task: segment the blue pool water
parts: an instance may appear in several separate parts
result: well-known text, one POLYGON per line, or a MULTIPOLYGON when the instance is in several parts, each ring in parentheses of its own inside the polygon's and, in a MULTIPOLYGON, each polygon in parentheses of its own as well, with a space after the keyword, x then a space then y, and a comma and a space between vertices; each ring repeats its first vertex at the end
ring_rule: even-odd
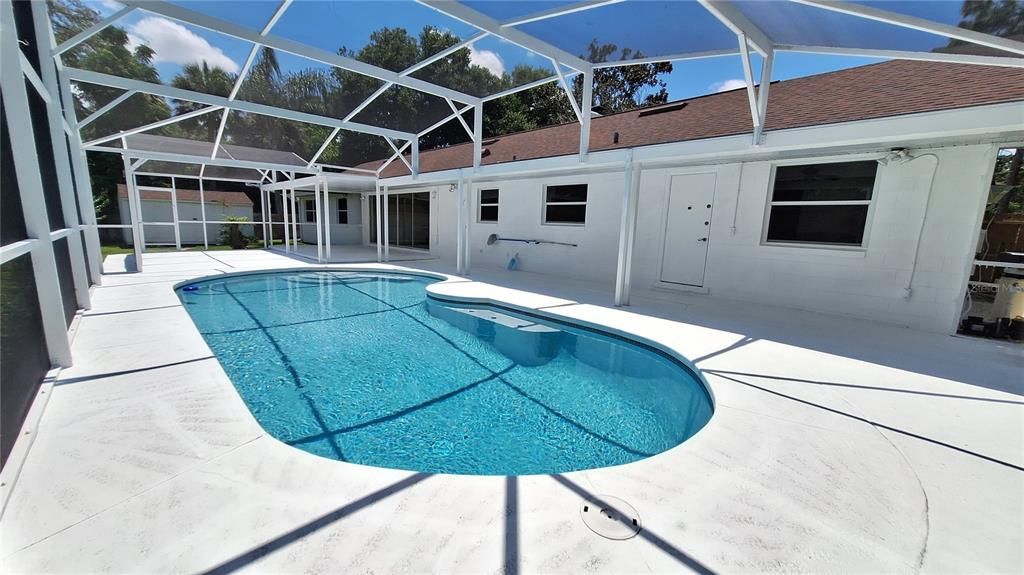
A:
POLYGON ((219 278, 194 284, 195 290, 178 289, 179 297, 255 417, 267 432, 291 446, 325 457, 362 464, 427 472, 500 475, 555 473, 629 463, 673 448, 707 424, 713 410, 707 391, 690 371, 658 352, 606 334, 484 305, 459 305, 428 298, 425 289, 435 279, 386 273, 326 272, 289 272, 219 278))

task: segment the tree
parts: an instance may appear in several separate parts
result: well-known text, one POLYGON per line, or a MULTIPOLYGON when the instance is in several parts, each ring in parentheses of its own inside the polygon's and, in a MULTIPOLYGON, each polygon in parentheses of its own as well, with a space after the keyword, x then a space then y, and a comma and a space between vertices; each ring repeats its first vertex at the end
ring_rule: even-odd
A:
MULTIPOLYGON (((1019 0, 965 0, 961 7, 961 16, 960 27, 1001 37, 1019 40, 1024 39, 1024 3, 1019 0)), ((1000 50, 981 46, 952 38, 946 47, 935 50, 942 52, 960 52, 964 51, 986 55, 1007 56, 1012 55, 1000 50)))
MULTIPOLYGON (((225 97, 229 95, 234 85, 236 76, 218 67, 210 67, 204 60, 201 64, 195 63, 186 64, 178 75, 172 79, 171 85, 178 88, 225 97)), ((215 140, 222 113, 208 113, 189 120, 185 120, 171 125, 170 135, 178 135, 183 137, 203 139, 210 142, 215 140)), ((175 115, 181 115, 205 107, 205 105, 183 100, 173 100, 175 115)))
MULTIPOLYGON (((594 104, 601 107, 605 113, 615 113, 668 102, 667 84, 661 79, 661 75, 673 72, 672 62, 655 63, 601 68, 594 70, 594 104)), ((618 54, 613 61, 625 61, 645 57, 642 53, 625 47, 621 51, 613 44, 599 45, 595 38, 588 46, 588 56, 580 56, 594 63, 608 62, 609 58, 618 54)), ((574 85, 578 101, 582 93, 582 74, 576 78, 574 85)))

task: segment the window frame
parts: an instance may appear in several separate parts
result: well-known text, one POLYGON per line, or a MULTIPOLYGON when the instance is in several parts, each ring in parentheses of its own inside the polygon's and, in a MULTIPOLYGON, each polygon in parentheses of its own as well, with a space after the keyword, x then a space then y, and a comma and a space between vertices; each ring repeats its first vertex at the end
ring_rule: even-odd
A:
POLYGON ((303 206, 304 219, 303 223, 317 223, 316 204, 315 199, 305 199, 303 206), (312 214, 312 219, 309 218, 312 214))
POLYGON ((541 225, 556 226, 585 227, 587 219, 587 207, 590 199, 588 182, 576 182, 578 183, 556 184, 544 184, 542 190, 541 198, 542 202, 541 208, 541 225), (577 186, 579 185, 585 186, 587 193, 587 201, 579 202, 548 202, 547 195, 549 187, 568 186, 577 186), (548 205, 564 206, 579 205, 584 206, 584 220, 581 222, 570 222, 548 221, 547 212, 548 205))
POLYGON ((476 223, 489 224, 497 224, 500 220, 500 201, 501 195, 500 188, 492 187, 485 188, 478 188, 477 193, 477 214, 476 223), (498 213, 493 220, 483 219, 482 214, 482 207, 494 207, 498 213), (494 190, 498 195, 496 201, 492 203, 491 202, 483 203, 482 192, 494 190))
POLYGON ((337 225, 349 225, 351 208, 349 206, 349 198, 343 195, 335 198, 336 199, 334 212, 337 225), (343 210, 339 208, 341 201, 344 201, 345 209, 343 210), (345 222, 342 222, 340 217, 343 212, 345 215, 345 222))
POLYGON ((811 158, 772 162, 768 183, 759 245, 769 247, 799 248, 819 250, 830 250, 848 252, 867 252, 873 216, 880 188, 882 166, 878 165, 872 187, 871 199, 867 200, 794 201, 772 201, 778 167, 823 165, 845 163, 875 161, 877 156, 869 156, 838 158, 831 158, 827 160, 818 160, 811 158), (864 228, 860 244, 848 244, 811 242, 771 241, 767 239, 772 207, 777 205, 782 206, 828 206, 832 205, 847 206, 866 205, 868 208, 864 223, 864 228))

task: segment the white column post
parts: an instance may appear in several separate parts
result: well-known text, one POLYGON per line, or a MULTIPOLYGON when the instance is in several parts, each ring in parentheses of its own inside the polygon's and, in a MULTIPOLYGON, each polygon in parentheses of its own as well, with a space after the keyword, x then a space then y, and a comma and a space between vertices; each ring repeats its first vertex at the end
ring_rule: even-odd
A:
POLYGON ((593 88, 594 78, 592 70, 583 70, 582 75, 583 80, 582 91, 581 112, 580 139, 579 156, 580 162, 585 162, 589 151, 589 144, 591 124, 593 92, 593 88))
POLYGON ((140 200, 137 194, 134 175, 131 165, 130 158, 126 155, 122 155, 123 161, 131 222, 131 227, 134 257, 135 257, 135 268, 137 272, 142 272, 142 263, 143 245, 144 239, 142 231, 141 211, 140 200))
POLYGON ((324 263, 324 256, 323 235, 322 224, 325 210, 322 210, 321 192, 321 184, 319 181, 314 184, 314 202, 317 245, 317 253, 318 263, 324 263))
POLYGON ((205 204, 205 199, 204 180, 203 175, 205 171, 205 164, 201 168, 198 180, 200 203, 200 216, 202 231, 204 250, 209 250, 207 223, 205 204))
POLYGON ((459 276, 465 274, 465 231, 464 220, 466 216, 464 205, 465 187, 461 169, 460 169, 457 185, 456 206, 456 264, 456 271, 459 276))
MULTIPOLYGON (((295 188, 291 188, 291 212, 292 238, 294 245, 295 251, 299 251, 297 249, 300 244, 300 233, 298 213, 299 213, 299 207, 295 188)), ((295 179, 294 174, 291 174, 291 180, 295 179)))
POLYGON ((176 183, 176 178, 172 177, 171 180, 171 194, 172 216, 174 227, 174 235, 176 250, 181 252, 181 241, 179 215, 178 209, 176 183))
POLYGON ((374 218, 376 222, 376 235, 377 259, 378 263, 383 262, 383 232, 382 225, 383 217, 382 194, 382 187, 378 179, 375 188, 375 209, 374 218))
POLYGON ((331 231, 332 219, 335 215, 335 211, 331 206, 329 194, 329 186, 326 177, 322 184, 322 188, 324 212, 324 231, 325 253, 326 263, 330 263, 332 256, 331 231))
POLYGON ((290 254, 291 250, 289 215, 288 188, 281 190, 282 202, 282 211, 284 232, 285 252, 290 254))
POLYGON ((636 227, 638 195, 641 172, 641 168, 632 161, 633 153, 630 149, 624 173, 624 185, 621 214, 615 290, 615 306, 622 306, 629 305, 631 284, 631 268, 636 227))
POLYGON ((462 220, 464 229, 463 236, 463 248, 464 252, 463 261, 463 275, 470 275, 471 271, 471 249, 472 241, 471 225, 474 218, 472 217, 474 203, 473 182, 472 177, 464 183, 464 190, 463 199, 464 204, 461 209, 463 216, 462 220))
POLYGON ((419 143, 419 139, 418 135, 411 140, 411 169, 412 179, 417 179, 419 175, 419 164, 420 158, 419 143))
POLYGON ((267 232, 268 211, 267 208, 268 204, 267 199, 267 194, 268 192, 260 187, 260 199, 261 213, 260 230, 261 228, 265 248, 269 248, 267 232))
POLYGON ((383 193, 384 205, 383 210, 384 222, 383 237, 384 235, 383 248, 384 262, 389 262, 390 258, 389 217, 389 191, 388 186, 384 185, 383 188, 383 193))
POLYGON ((474 106, 474 115, 473 160, 473 164, 474 171, 480 166, 482 158, 482 150, 483 106, 483 101, 474 106))
POLYGON ((763 132, 765 126, 769 92, 775 52, 773 47, 763 59, 760 84, 757 94, 757 112, 759 117, 759 121, 754 130, 754 146, 761 145, 763 132))

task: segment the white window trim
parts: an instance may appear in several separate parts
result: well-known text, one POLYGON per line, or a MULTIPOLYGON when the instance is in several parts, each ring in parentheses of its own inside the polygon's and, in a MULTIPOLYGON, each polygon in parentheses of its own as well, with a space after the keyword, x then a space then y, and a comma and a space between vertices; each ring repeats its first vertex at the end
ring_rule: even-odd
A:
POLYGON ((339 196, 334 198, 335 200, 334 204, 335 224, 338 225, 353 225, 350 223, 351 217, 351 208, 349 202, 349 198, 346 196, 339 196), (337 207, 340 200, 345 200, 346 209, 342 210, 337 207), (346 222, 342 224, 340 216, 342 212, 346 213, 346 222))
POLYGON ((541 197, 542 202, 541 219, 541 224, 549 226, 585 227, 587 217, 586 208, 584 211, 584 221, 579 223, 573 222, 549 222, 547 219, 547 207, 550 205, 564 206, 579 205, 587 206, 590 197, 589 190, 589 183, 583 182, 578 183, 560 184, 544 184, 541 197), (550 186, 572 186, 575 185, 586 185, 588 201, 580 202, 547 202, 547 191, 550 186))
POLYGON ((874 211, 878 196, 882 174, 881 165, 876 172, 870 200, 810 201, 772 201, 777 170, 780 166, 817 165, 866 161, 874 158, 853 157, 855 158, 834 158, 826 160, 807 159, 773 162, 766 195, 760 243, 763 247, 795 248, 844 252, 867 252, 874 211), (862 240, 859 245, 830 243, 806 242, 789 242, 769 241, 767 237, 772 206, 799 206, 801 205, 827 206, 832 205, 868 205, 868 211, 865 219, 862 240))
POLYGON ((316 223, 317 219, 316 210, 316 204, 314 199, 305 199, 303 206, 303 222, 301 223, 307 224, 312 223, 316 223), (313 215, 313 219, 311 222, 309 218, 310 213, 314 214, 313 215))
POLYGON ((477 189, 477 216, 476 223, 487 224, 497 224, 500 219, 500 203, 501 193, 500 188, 490 187, 483 187, 477 189), (498 218, 493 220, 482 220, 482 207, 493 207, 498 208, 498 218), (498 200, 492 203, 491 202, 485 203, 482 200, 482 191, 486 190, 494 190, 498 192, 498 200))

